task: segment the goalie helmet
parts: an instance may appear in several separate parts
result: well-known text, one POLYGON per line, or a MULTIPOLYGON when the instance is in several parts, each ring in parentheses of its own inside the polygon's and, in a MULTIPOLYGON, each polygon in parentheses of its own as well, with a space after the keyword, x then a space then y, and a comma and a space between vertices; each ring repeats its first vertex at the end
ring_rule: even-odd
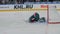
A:
POLYGON ((37 12, 36 13, 35 11, 34 16, 36 16, 37 12))

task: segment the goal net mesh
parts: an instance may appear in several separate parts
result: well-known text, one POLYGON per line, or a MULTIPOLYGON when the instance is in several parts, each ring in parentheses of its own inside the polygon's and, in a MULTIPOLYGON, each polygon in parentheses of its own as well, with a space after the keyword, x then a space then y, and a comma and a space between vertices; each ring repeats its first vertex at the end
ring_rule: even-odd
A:
POLYGON ((48 6, 48 20, 49 24, 55 24, 60 23, 60 15, 57 10, 56 7, 57 6, 50 6, 52 5, 48 6))

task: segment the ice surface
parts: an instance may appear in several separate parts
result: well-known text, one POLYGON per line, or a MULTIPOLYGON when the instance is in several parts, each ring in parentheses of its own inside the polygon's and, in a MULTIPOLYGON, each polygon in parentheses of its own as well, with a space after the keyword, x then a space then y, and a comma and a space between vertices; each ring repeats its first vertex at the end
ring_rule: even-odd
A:
MULTIPOLYGON (((46 28, 46 24, 42 25, 44 24, 39 24, 33 23, 35 24, 27 23, 24 21, 29 18, 34 12, 0 12, 0 34, 45 34, 46 28)), ((42 15, 42 12, 41 13, 42 15)))
MULTIPOLYGON (((26 20, 35 12, 31 11, 33 12, 28 12, 24 11, 26 12, 0 12, 0 34, 60 34, 60 23, 59 25, 55 24, 56 25, 50 24, 51 25, 47 24, 49 25, 45 24, 39 24, 33 23, 35 24, 31 23, 26 23, 25 20, 26 20)), ((46 11, 38 11, 38 13, 42 16, 40 17, 45 17, 47 20, 47 16, 45 12, 46 11)))
POLYGON ((49 24, 48 26, 48 30, 47 34, 60 34, 60 24, 49 24))

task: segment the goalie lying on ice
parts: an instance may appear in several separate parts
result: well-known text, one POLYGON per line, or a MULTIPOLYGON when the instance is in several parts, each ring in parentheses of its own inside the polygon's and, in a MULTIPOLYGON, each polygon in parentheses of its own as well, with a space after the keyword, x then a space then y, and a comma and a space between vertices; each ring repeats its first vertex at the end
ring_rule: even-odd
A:
POLYGON ((39 20, 39 14, 36 12, 29 18, 29 22, 34 22, 39 20))
POLYGON ((46 22, 46 21, 45 17, 41 17, 41 19, 39 15, 36 11, 29 19, 29 22, 46 22))

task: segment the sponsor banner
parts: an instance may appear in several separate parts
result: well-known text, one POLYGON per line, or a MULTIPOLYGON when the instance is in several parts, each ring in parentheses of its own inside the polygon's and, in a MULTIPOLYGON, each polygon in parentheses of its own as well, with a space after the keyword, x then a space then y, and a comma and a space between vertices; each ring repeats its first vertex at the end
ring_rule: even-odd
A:
POLYGON ((56 9, 60 9, 60 4, 16 4, 14 5, 0 5, 0 10, 9 10, 20 9, 29 9, 27 8, 32 9, 47 9, 48 7, 49 5, 49 7, 54 6, 56 6, 56 9))
POLYGON ((0 10, 9 10, 14 9, 14 5, 0 5, 0 10))
POLYGON ((48 7, 48 5, 46 4, 41 4, 41 9, 47 9, 48 7))
POLYGON ((46 4, 33 4, 33 9, 47 9, 48 7, 48 5, 46 4))
POLYGON ((23 5, 16 4, 18 5, 14 5, 14 9, 19 9, 23 8, 23 5))
POLYGON ((27 7, 25 8, 33 8, 33 5, 29 4, 25 6, 27 7))
POLYGON ((21 4, 23 5, 19 4, 20 5, 16 4, 18 5, 14 5, 14 9, 24 9, 29 8, 33 8, 33 5, 27 5, 21 4))

